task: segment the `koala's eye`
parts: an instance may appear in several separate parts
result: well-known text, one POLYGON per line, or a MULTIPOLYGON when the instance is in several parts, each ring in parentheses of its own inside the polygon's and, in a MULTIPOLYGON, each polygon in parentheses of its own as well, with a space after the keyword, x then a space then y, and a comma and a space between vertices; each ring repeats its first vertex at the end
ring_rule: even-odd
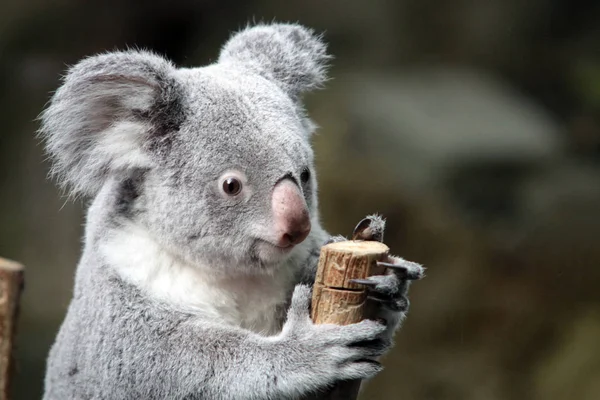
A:
POLYGON ((224 193, 230 196, 235 196, 240 193, 242 188, 242 184, 241 181, 236 178, 232 177, 228 177, 230 178, 225 179, 222 184, 222 189, 224 193))
POLYGON ((308 181, 310 177, 310 170, 307 168, 305 168, 302 172, 300 176, 300 177, 302 184, 306 184, 308 181))

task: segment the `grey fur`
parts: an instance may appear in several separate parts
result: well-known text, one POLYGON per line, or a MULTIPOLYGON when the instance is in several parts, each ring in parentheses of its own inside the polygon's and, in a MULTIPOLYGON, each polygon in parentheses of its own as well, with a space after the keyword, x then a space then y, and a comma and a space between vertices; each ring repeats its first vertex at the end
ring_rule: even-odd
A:
POLYGON ((294 98, 298 96, 303 92, 320 87, 326 80, 327 61, 331 58, 326 52, 326 47, 320 37, 316 36, 312 30, 306 28, 298 29, 297 25, 260 25, 247 29, 231 38, 223 47, 218 62, 225 63, 241 64, 264 77, 276 81, 281 88, 294 98))
MULTIPOLYGON (((87 215, 84 251, 77 269, 74 295, 48 360, 44 399, 293 399, 324 390, 340 380, 371 377, 381 369, 375 359, 390 347, 391 335, 404 314, 381 307, 388 326, 372 321, 344 327, 312 325, 309 318, 310 287, 298 282, 312 283, 320 247, 330 237, 319 225, 316 182, 309 138, 312 127, 300 107, 299 94, 318 86, 325 80, 325 45, 309 30, 298 25, 278 24, 249 28, 235 35, 224 47, 218 62, 202 68, 179 69, 155 54, 138 51, 117 52, 91 57, 72 67, 42 117, 41 135, 54 162, 54 172, 71 193, 94 197, 87 215), (292 179, 304 194, 313 227, 309 237, 285 256, 264 250, 271 220, 270 196, 275 184, 282 179, 292 179), (244 180, 244 192, 232 199, 219 193, 219 180, 227 170, 244 180), (200 288, 217 293, 213 298, 188 288, 200 288)), ((385 284, 385 291, 404 297, 409 283, 398 278, 385 284)))

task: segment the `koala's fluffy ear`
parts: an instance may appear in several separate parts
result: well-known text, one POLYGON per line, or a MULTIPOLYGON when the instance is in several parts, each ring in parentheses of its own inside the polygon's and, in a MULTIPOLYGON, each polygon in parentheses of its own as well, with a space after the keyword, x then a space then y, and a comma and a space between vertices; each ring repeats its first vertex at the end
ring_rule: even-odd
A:
POLYGON ((173 77, 174 67, 169 61, 151 53, 139 51, 128 51, 103 54, 85 59, 69 70, 62 85, 53 96, 47 109, 42 113, 40 135, 45 140, 47 150, 54 163, 52 171, 64 186, 70 186, 73 194, 93 195, 98 191, 109 174, 129 168, 148 168, 151 164, 151 154, 161 150, 168 141, 168 134, 176 129, 182 117, 179 86, 173 77))
POLYGON ((219 61, 224 63, 228 62, 239 63, 276 83, 293 98, 299 97, 301 93, 319 87, 326 79, 327 62, 330 58, 326 52, 326 47, 322 40, 311 30, 296 24, 274 24, 270 25, 261 25, 250 27, 234 35, 222 48, 219 61))

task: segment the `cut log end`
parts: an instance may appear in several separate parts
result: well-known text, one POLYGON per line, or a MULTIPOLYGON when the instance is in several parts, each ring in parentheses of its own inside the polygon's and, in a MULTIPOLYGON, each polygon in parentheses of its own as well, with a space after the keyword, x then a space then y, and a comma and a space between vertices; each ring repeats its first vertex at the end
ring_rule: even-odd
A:
POLYGON ((380 242, 372 241, 349 240, 329 244, 323 247, 322 250, 349 253, 351 253, 356 256, 375 256, 383 253, 387 253, 389 250, 388 246, 380 242))

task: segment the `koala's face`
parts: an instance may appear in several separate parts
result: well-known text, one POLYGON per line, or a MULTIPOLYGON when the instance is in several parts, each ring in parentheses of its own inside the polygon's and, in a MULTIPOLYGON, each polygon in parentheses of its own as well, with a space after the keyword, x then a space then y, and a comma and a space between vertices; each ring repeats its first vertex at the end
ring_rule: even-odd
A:
POLYGON ((138 224, 168 250, 189 261, 215 268, 246 268, 265 271, 291 255, 309 233, 311 218, 316 218, 316 190, 313 167, 313 156, 309 143, 311 124, 303 114, 299 95, 320 85, 325 79, 326 46, 311 31, 297 25, 275 24, 249 28, 233 36, 222 49, 218 62, 204 68, 179 69, 163 58, 147 52, 134 51, 109 53, 85 59, 71 69, 43 115, 41 132, 54 163, 53 170, 74 193, 94 196, 108 193, 110 207, 117 220, 138 224))
POLYGON ((246 266, 265 268, 289 256, 294 247, 307 236, 316 205, 316 191, 313 167, 313 155, 308 139, 310 127, 297 105, 278 87, 264 78, 219 66, 179 71, 177 77, 182 89, 181 102, 185 117, 176 133, 171 135, 157 167, 147 171, 144 191, 147 210, 144 214, 151 230, 168 246, 194 262, 207 262, 212 266, 222 263, 224 268, 246 266))

